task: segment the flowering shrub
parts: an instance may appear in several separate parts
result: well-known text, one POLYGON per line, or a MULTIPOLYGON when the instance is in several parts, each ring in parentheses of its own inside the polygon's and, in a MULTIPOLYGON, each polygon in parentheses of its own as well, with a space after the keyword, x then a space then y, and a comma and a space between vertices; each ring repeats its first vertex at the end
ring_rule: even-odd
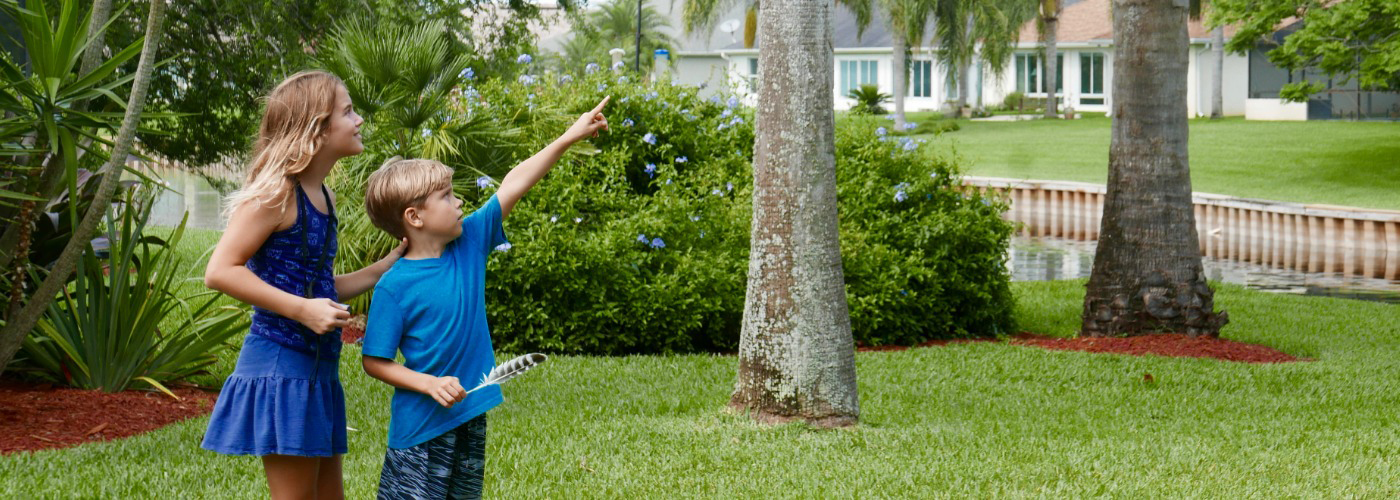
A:
MULTIPOLYGON (((609 94, 613 98, 605 111, 612 129, 574 148, 511 212, 504 226, 511 244, 501 245, 488 261, 487 306, 498 350, 607 354, 731 351, 737 347, 746 287, 751 213, 752 113, 730 95, 701 96, 697 87, 641 84, 610 71, 592 68, 580 75, 530 74, 531 79, 505 78, 465 82, 453 110, 464 119, 498 121, 519 128, 526 145, 503 153, 521 161, 557 137, 575 118, 609 94)), ((999 218, 1002 203, 961 189, 952 163, 934 157, 919 140, 875 130, 889 124, 877 118, 844 121, 837 135, 837 171, 841 208, 842 250, 855 337, 862 344, 915 343, 933 338, 995 334, 1009 329, 1011 301, 1003 257, 1012 226, 999 218)), ((483 204, 499 187, 499 177, 482 176, 469 165, 453 165, 462 181, 456 184, 469 209, 483 204)))

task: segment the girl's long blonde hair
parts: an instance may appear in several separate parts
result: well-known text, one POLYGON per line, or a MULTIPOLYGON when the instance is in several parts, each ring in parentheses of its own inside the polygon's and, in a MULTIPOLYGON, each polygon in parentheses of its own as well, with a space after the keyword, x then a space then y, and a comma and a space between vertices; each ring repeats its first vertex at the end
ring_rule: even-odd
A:
POLYGON ((225 217, 250 200, 283 211, 294 190, 295 176, 304 171, 322 146, 323 136, 333 112, 338 89, 344 87, 343 81, 333 74, 322 71, 303 71, 290 76, 278 85, 266 98, 265 110, 253 148, 244 185, 227 198, 224 208, 225 217))

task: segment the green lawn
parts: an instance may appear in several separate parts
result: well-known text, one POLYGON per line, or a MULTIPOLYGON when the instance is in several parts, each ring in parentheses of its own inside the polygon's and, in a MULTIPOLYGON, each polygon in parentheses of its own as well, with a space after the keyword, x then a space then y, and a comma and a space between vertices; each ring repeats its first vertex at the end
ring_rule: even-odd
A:
MULTIPOLYGON (((1190 121, 1190 154, 1194 191, 1294 202, 1331 204, 1400 210, 1400 122, 1263 122, 1234 118, 1221 121, 1197 120, 1190 121)), ((954 151, 962 156, 968 175, 1050 180, 1066 180, 1106 183, 1111 120, 1101 117, 1076 120, 1037 120, 1014 122, 977 122, 960 120, 961 130, 933 138, 931 145, 941 151, 954 151)))
MULTIPOLYGON (((736 359, 725 356, 558 357, 506 386, 507 402, 490 414, 488 497, 615 498, 1090 497, 1144 498, 1327 497, 1396 498, 1400 490, 1400 435, 1394 426, 1400 410, 1400 309, 1386 304, 1267 294, 1224 285, 1216 298, 1232 315, 1226 337, 1267 344, 1318 361, 1270 365, 1048 351, 993 342, 857 355, 862 411, 859 428, 824 432, 798 424, 764 427, 722 410, 734 381, 736 359)), ((206 420, 196 419, 135 438, 68 449, 0 457, 0 497, 209 498, 260 498, 266 492, 259 463, 255 458, 227 458, 197 449, 206 420)), ((342 369, 352 434, 345 470, 348 498, 372 497, 385 444, 389 388, 366 377, 358 367, 358 349, 346 349, 342 369)), ((1084 282, 1014 283, 1024 328, 1057 335, 1073 334, 1084 282)))

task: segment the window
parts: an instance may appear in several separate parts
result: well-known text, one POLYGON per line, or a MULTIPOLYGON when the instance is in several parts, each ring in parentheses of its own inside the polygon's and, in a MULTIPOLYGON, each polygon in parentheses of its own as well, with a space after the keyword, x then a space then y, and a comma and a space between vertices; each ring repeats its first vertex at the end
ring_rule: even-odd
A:
MULTIPOLYGON (((1016 54, 1016 91, 1029 94, 1044 92, 1044 82, 1042 76, 1044 72, 1042 58, 1037 54, 1016 54)), ((1063 54, 1057 54, 1056 81, 1056 93, 1063 93, 1063 54)))
POLYGON ((873 60, 844 60, 840 62, 839 87, 839 96, 846 96, 853 90, 865 84, 878 84, 877 61, 873 60))
POLYGON ((1081 91, 1083 94, 1096 95, 1101 95, 1104 93, 1103 86, 1103 75, 1104 53, 1080 53, 1081 83, 1081 91))
POLYGON ((933 73, 933 61, 915 60, 911 64, 912 80, 912 85, 910 89, 910 95, 914 97, 933 97, 931 81, 933 73))
POLYGON ((757 76, 758 72, 758 57, 748 58, 748 75, 751 79, 757 76))

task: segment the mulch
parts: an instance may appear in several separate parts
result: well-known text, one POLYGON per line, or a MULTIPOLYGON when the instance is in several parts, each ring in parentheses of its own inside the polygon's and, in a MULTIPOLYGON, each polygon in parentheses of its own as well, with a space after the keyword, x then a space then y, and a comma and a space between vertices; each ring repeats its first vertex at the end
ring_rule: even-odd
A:
POLYGON ((49 384, 37 384, 15 380, 0 379, 0 455, 24 451, 70 447, 85 443, 123 438, 154 430, 189 418, 206 415, 212 410, 216 394, 195 388, 171 388, 180 398, 179 402, 162 392, 131 390, 111 394, 100 391, 55 387, 49 384))
MULTIPOLYGON (((0 455, 26 451, 70 447, 89 442, 110 440, 136 435, 187 419, 209 414, 218 394, 195 388, 184 387, 171 389, 182 399, 178 401, 158 391, 132 390, 111 394, 99 391, 64 388, 0 378, 0 455)), ((1190 337, 1180 334, 1162 334, 1120 338, 1059 338, 1021 332, 1007 340, 1012 345, 1050 349, 1134 355, 1211 358, 1237 362, 1265 363, 1304 361, 1269 347, 1218 338, 1190 337)), ((929 341, 912 347, 926 348, 973 342, 997 342, 997 339, 957 339, 929 341)), ((363 319, 342 330, 343 341, 356 343, 363 335, 363 319)), ((859 351, 898 351, 912 348, 905 346, 864 346, 859 351)))
MULTIPOLYGON (((1007 341, 1012 345, 1035 347, 1047 349, 1131 355, 1154 355, 1172 357, 1212 358, 1226 361, 1252 363, 1269 363, 1307 361, 1269 347, 1221 338, 1205 337, 1191 337, 1184 334, 1157 334, 1128 337, 1096 338, 1090 337, 1060 338, 1022 332, 1013 336, 1007 341)), ((912 347, 935 347, 958 343, 979 342, 998 342, 998 339, 957 339, 929 341, 912 347)), ((904 346, 871 346, 857 348, 861 351, 898 351, 911 348, 904 346)))

